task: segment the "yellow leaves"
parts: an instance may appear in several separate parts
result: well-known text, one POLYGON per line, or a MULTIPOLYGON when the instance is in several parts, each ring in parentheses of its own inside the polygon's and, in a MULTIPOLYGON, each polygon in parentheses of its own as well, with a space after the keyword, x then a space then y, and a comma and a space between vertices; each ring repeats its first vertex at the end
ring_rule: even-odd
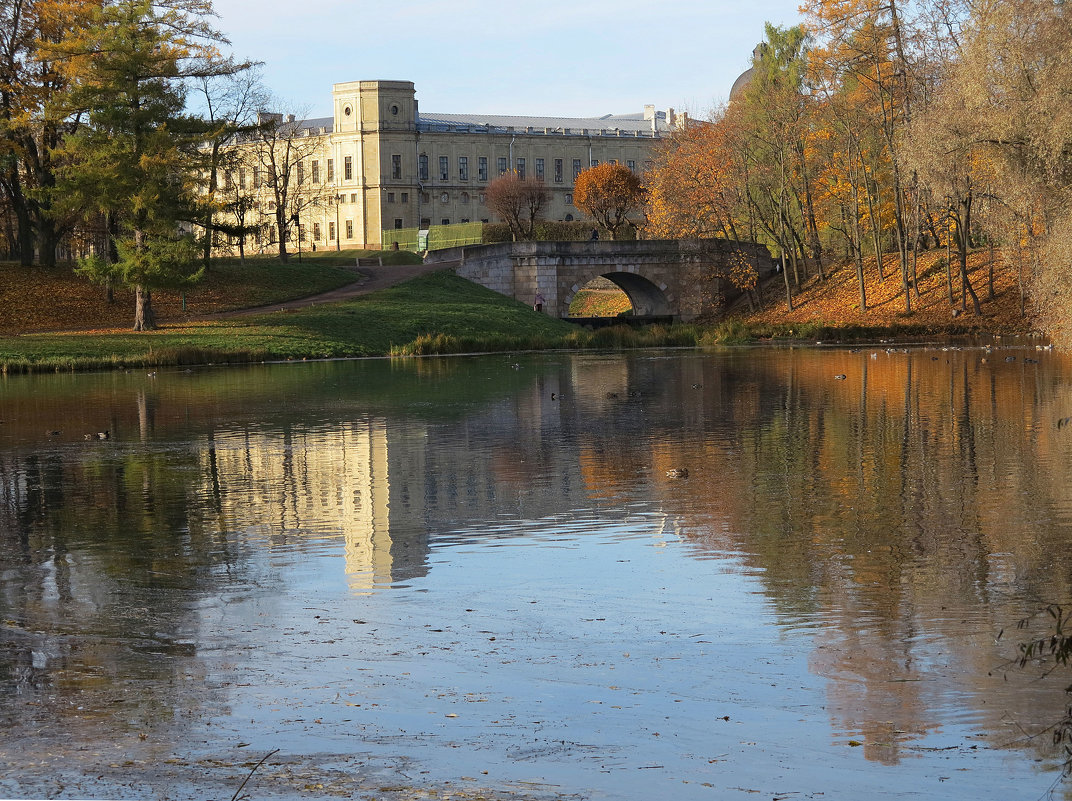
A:
POLYGON ((747 291, 755 288, 758 280, 758 270, 746 254, 739 250, 735 250, 728 258, 730 269, 729 277, 732 284, 739 289, 747 291))

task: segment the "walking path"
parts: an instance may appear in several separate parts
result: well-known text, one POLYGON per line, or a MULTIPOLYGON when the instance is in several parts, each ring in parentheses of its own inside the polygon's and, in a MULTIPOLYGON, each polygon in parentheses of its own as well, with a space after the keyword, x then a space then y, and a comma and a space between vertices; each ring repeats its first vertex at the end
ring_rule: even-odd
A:
POLYGON ((432 271, 456 266, 459 262, 441 262, 432 264, 365 266, 355 269, 362 276, 361 280, 327 292, 283 302, 204 315, 197 318, 203 320, 226 319, 255 314, 303 308, 328 303, 344 301, 390 287, 432 271))

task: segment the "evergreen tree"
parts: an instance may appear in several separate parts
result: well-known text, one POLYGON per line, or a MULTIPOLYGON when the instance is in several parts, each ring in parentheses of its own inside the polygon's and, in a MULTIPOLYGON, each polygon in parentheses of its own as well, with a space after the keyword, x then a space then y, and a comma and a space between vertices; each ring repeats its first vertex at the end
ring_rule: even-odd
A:
POLYGON ((63 143, 58 154, 63 164, 57 188, 65 202, 88 213, 102 213, 110 220, 111 245, 106 255, 82 260, 79 271, 94 281, 133 290, 136 298, 134 330, 148 330, 157 327, 150 299, 153 289, 180 287, 197 281, 204 272, 198 264, 198 246, 193 235, 183 229, 204 216, 197 210, 199 148, 211 130, 203 121, 184 113, 186 80, 236 71, 244 67, 220 57, 215 45, 224 40, 203 20, 211 11, 210 3, 197 0, 112 0, 99 8, 86 28, 61 43, 73 87, 68 97, 68 112, 85 120, 63 143))

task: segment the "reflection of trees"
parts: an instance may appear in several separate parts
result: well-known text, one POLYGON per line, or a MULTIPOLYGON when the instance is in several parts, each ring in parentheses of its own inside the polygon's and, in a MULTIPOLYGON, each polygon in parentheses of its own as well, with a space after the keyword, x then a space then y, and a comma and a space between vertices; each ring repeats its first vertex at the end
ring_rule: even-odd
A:
POLYGON ((1044 364, 1032 366, 981 353, 932 350, 910 354, 878 352, 757 351, 665 362, 635 360, 604 420, 589 422, 579 444, 583 475, 595 487, 624 484, 648 467, 670 513, 682 516, 690 540, 706 550, 738 552, 758 573, 787 625, 818 629, 810 665, 829 680, 829 711, 841 736, 863 740, 868 758, 897 762, 906 739, 933 728, 927 709, 961 695, 977 708, 965 713, 1005 736, 1002 713, 1026 727, 1049 724, 1063 703, 1060 683, 1029 683, 1029 677, 991 673, 1007 653, 994 637, 1044 600, 1068 598, 1070 586, 1067 540, 1072 491, 1067 481, 1072 451, 1052 422, 1065 414, 1064 393, 1044 364), (692 475, 687 483, 661 479, 664 469, 687 465, 692 475), (643 386, 643 404, 630 406, 625 396, 643 386))
POLYGON ((68 751, 78 747, 125 748, 132 759, 152 748, 168 748, 189 720, 189 713, 220 702, 203 684, 204 671, 194 644, 198 628, 197 598, 218 591, 217 571, 225 569, 235 575, 241 560, 231 544, 202 523, 191 501, 191 460, 180 455, 100 448, 77 456, 61 449, 35 453, 9 452, 0 457, 0 619, 0 715, 10 734, 0 754, 2 760, 19 760, 22 749, 32 749, 36 758, 63 767, 68 751), (167 737, 153 736, 166 726, 167 737))

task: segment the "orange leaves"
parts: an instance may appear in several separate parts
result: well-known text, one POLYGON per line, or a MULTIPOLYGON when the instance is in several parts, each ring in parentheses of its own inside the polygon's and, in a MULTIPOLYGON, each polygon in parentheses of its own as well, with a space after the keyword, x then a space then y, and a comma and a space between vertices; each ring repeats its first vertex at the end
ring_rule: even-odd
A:
POLYGON ((574 204, 588 215, 598 220, 611 234, 613 239, 628 222, 628 215, 640 207, 644 191, 637 175, 626 166, 607 162, 581 172, 574 185, 574 204))
POLYGON ((754 289, 758 281, 758 270, 745 253, 736 249, 730 256, 728 260, 730 271, 729 277, 732 284, 739 289, 746 291, 754 289))

